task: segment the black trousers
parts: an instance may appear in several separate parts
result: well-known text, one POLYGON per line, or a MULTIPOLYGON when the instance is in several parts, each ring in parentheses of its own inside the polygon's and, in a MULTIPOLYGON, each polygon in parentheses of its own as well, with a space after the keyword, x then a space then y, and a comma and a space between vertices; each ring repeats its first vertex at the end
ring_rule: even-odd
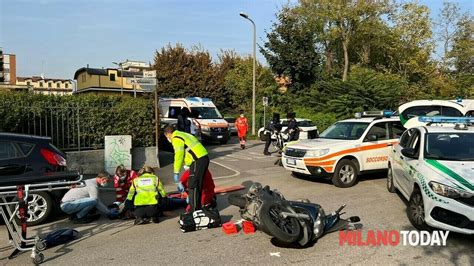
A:
POLYGON ((201 203, 202 189, 204 177, 208 169, 210 160, 207 155, 200 158, 193 162, 190 167, 190 175, 188 181, 188 185, 189 203, 191 208, 191 212, 202 209, 201 203))
POLYGON ((160 205, 156 204, 154 205, 149 205, 139 206, 135 206, 135 209, 133 213, 134 213, 135 217, 140 218, 157 218, 160 216, 161 210, 160 205))
POLYGON ((268 151, 271 141, 271 134, 269 133, 264 134, 266 135, 265 145, 264 149, 264 153, 268 153, 268 151))

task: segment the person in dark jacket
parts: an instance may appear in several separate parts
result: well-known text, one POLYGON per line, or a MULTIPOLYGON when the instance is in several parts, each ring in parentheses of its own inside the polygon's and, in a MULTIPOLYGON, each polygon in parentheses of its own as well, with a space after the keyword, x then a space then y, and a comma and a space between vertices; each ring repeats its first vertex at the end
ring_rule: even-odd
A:
POLYGON ((287 128, 284 132, 289 134, 289 138, 288 141, 292 141, 300 139, 299 138, 299 129, 297 125, 297 122, 295 118, 295 113, 289 113, 287 114, 288 126, 287 128))
POLYGON ((183 107, 180 111, 180 114, 178 115, 177 128, 180 131, 188 133, 191 133, 191 120, 187 118, 189 118, 191 114, 188 108, 187 107, 183 107))
POLYGON ((280 121, 280 117, 279 113, 274 113, 272 118, 269 122, 265 128, 266 129, 265 138, 266 139, 264 151, 264 155, 271 155, 268 151, 271 141, 271 136, 272 132, 276 131, 278 132, 280 131, 282 127, 280 121))

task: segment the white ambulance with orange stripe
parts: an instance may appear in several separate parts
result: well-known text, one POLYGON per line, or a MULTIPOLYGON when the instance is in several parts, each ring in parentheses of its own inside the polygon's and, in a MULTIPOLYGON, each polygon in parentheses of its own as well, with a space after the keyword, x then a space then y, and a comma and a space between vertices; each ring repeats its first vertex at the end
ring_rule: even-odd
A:
POLYGON ((296 174, 302 174, 330 178, 335 186, 342 187, 349 187, 355 185, 360 174, 372 171, 387 170, 390 147, 397 144, 401 135, 405 130, 397 116, 391 116, 393 112, 382 111, 366 112, 355 116, 356 118, 336 122, 322 133, 318 139, 304 140, 288 144, 285 148, 282 157, 282 163, 285 168, 296 174))

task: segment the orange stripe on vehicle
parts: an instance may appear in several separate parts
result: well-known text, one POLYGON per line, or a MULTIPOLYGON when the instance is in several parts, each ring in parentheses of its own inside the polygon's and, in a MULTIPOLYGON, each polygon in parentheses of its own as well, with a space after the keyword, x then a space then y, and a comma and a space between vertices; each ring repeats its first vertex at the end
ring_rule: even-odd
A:
POLYGON ((329 173, 333 171, 333 167, 323 167, 324 170, 329 173))
POLYGON ((310 158, 304 159, 305 164, 311 163, 315 163, 321 161, 327 160, 337 156, 344 155, 352 153, 370 150, 378 149, 386 147, 390 144, 395 145, 399 142, 397 141, 393 142, 392 142, 377 144, 370 145, 358 147, 340 151, 335 153, 330 154, 320 158, 310 158))
POLYGON ((305 164, 311 166, 333 166, 336 161, 337 160, 330 160, 332 161, 316 162, 306 162, 305 160, 305 164))

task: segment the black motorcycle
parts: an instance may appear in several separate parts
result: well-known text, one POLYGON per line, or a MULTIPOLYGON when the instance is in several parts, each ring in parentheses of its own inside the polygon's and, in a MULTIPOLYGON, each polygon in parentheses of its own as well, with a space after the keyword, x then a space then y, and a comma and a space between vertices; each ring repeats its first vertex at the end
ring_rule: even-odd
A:
POLYGON ((303 201, 287 201, 282 194, 275 190, 271 190, 269 186, 262 187, 260 183, 254 183, 246 194, 231 194, 228 198, 229 203, 240 208, 241 217, 246 220, 251 221, 255 224, 258 229, 275 238, 285 244, 295 244, 302 247, 307 246, 316 241, 325 234, 341 230, 349 230, 358 229, 362 226, 356 223, 360 221, 360 217, 354 216, 344 220, 340 216, 344 205, 334 212, 328 215, 325 214, 324 210, 320 205, 312 203, 307 200, 303 201))

